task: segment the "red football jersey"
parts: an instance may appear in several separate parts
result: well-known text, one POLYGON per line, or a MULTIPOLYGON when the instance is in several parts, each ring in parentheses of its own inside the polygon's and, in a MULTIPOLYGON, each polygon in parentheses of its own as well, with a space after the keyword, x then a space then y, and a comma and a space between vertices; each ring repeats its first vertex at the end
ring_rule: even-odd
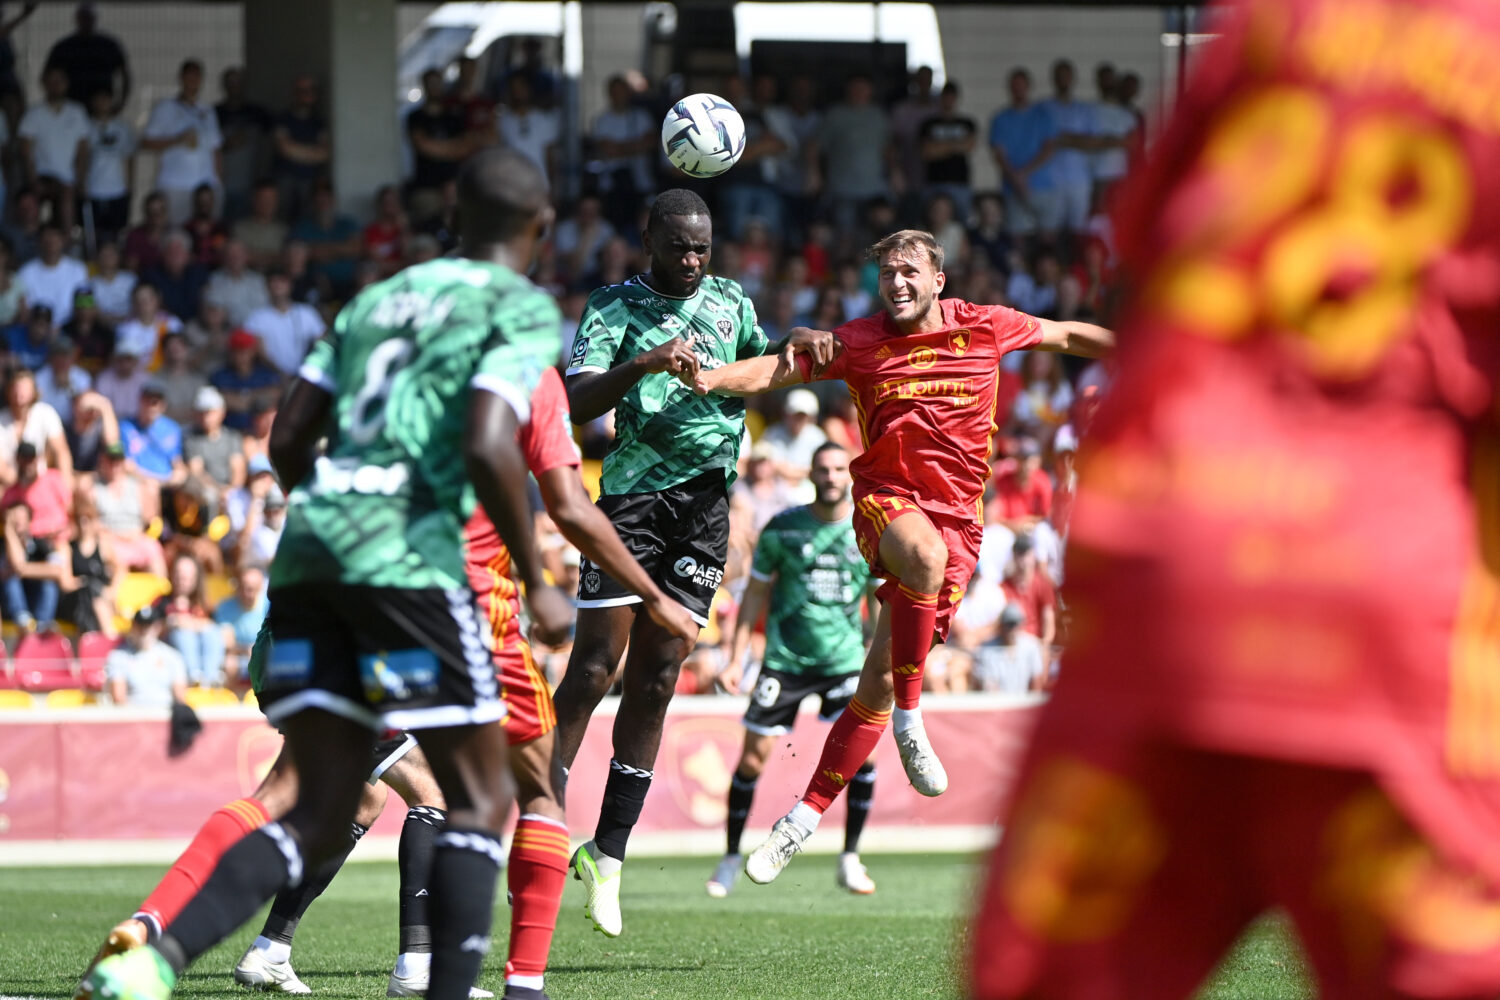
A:
MULTIPOLYGON (((856 499, 879 491, 913 499, 922 507, 962 517, 982 518, 981 499, 989 474, 1001 356, 1008 352, 1037 346, 1042 334, 1037 319, 1002 306, 985 306, 949 298, 940 302, 945 326, 936 332, 903 335, 884 312, 843 324, 834 331, 841 345, 837 357, 817 378, 845 380, 857 408, 865 451, 851 463, 856 499)), ((805 379, 813 378, 811 358, 805 353, 796 356, 805 379)))
POLYGON ((1209 747, 1376 771, 1426 828, 1469 839, 1462 851, 1500 874, 1500 511, 1500 440, 1495 421, 1500 352, 1500 47, 1500 6, 1486 0, 1268 0, 1242 5, 1204 56, 1147 171, 1123 192, 1116 226, 1131 300, 1119 325, 1118 375, 1079 458, 1080 490, 1072 519, 1069 585, 1075 641, 1052 709, 1142 719, 1209 747))
MULTIPOLYGON (((466 528, 468 579, 476 594, 487 598, 492 634, 499 637, 519 636, 519 587, 512 577, 509 553, 482 507, 477 505, 466 528)), ((537 476, 558 467, 579 465, 580 457, 573 439, 567 399, 562 379, 555 369, 547 369, 532 395, 530 420, 519 429, 518 438, 528 468, 537 476)))

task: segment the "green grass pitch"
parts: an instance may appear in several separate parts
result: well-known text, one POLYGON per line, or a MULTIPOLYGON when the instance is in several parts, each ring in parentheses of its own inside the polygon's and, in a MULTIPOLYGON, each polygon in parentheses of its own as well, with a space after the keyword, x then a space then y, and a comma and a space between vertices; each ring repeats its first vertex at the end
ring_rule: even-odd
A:
MULTIPOLYGON (((582 895, 575 882, 565 892, 546 990, 557 1000, 589 1000, 790 997, 833 1000, 877 997, 956 998, 962 995, 956 962, 977 877, 974 859, 961 855, 873 855, 865 858, 880 888, 873 897, 856 898, 834 888, 832 857, 812 856, 799 859, 773 887, 757 887, 744 880, 727 900, 712 900, 702 890, 714 860, 701 858, 633 858, 627 866, 623 894, 625 935, 612 941, 595 932, 582 914, 582 895)), ((79 971, 113 922, 129 913, 160 875, 158 867, 0 869, 0 997, 69 997, 79 971)), ((317 997, 340 1000, 382 998, 396 947, 396 867, 388 863, 356 863, 349 866, 303 919, 292 962, 317 997)), ((1312 995, 1293 944, 1279 922, 1269 919, 1250 931, 1202 994, 1213 1000, 1298 1000, 1312 995)), ((233 985, 228 972, 259 927, 259 918, 193 966, 178 991, 184 997, 247 997, 233 985)), ((509 918, 502 891, 496 914, 496 943, 479 984, 498 993, 503 989, 504 940, 509 918)))

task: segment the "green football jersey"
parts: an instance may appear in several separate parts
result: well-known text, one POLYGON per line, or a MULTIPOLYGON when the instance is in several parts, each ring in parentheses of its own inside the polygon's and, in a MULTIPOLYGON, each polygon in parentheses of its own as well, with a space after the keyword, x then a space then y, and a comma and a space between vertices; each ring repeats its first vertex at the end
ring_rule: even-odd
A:
MULTIPOLYGON (((691 338, 701 367, 712 370, 734 361, 762 355, 770 345, 757 320, 753 304, 735 281, 705 276, 695 296, 680 299, 657 293, 640 276, 592 292, 581 318, 566 374, 605 372, 676 337, 691 338)), ((616 436, 603 462, 601 489, 604 494, 644 493, 666 489, 715 469, 724 470, 727 485, 733 482, 743 434, 745 407, 744 399, 712 394, 700 397, 669 373, 644 375, 622 398, 615 409, 616 436)))
POLYGON ((831 676, 860 670, 864 649, 860 607, 872 577, 869 568, 859 551, 851 519, 829 522, 819 519, 808 505, 788 509, 770 519, 755 547, 751 572, 754 579, 773 582, 766 618, 764 667, 793 674, 815 676, 831 676))
POLYGON ((291 494, 286 525, 271 572, 273 587, 306 582, 334 582, 411 589, 464 587, 464 528, 475 501, 464 467, 464 434, 470 387, 492 391, 506 400, 523 422, 529 414, 529 400, 545 368, 554 364, 560 352, 560 313, 553 299, 523 276, 493 264, 448 258, 411 267, 359 294, 337 317, 331 331, 314 346, 298 374, 334 394, 327 452, 291 494))
POLYGON ((266 662, 272 641, 268 619, 262 623, 254 641, 246 669, 252 692, 259 696, 263 689, 266 662))

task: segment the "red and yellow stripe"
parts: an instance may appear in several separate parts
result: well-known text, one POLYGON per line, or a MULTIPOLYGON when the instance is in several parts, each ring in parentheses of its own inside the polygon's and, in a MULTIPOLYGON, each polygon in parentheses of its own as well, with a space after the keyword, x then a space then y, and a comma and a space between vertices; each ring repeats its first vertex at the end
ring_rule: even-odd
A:
POLYGON ((547 678, 535 660, 529 643, 524 638, 519 642, 526 673, 535 699, 536 718, 542 731, 549 732, 556 727, 557 721, 554 704, 547 678))
POLYGON ((891 718, 892 713, 889 709, 881 713, 862 703, 856 695, 848 703, 847 710, 862 722, 871 725, 882 727, 888 724, 891 718))
POLYGON ((898 584, 898 590, 916 605, 936 607, 940 599, 941 593, 925 593, 917 591, 903 584, 898 584))
POLYGON ((571 853, 568 833, 565 829, 539 824, 534 826, 523 822, 517 825, 511 845, 511 854, 550 855, 567 859, 571 853))
POLYGON ((242 825, 246 832, 252 832, 268 821, 269 817, 263 805, 257 800, 246 798, 242 798, 228 803, 221 808, 228 813, 242 825))
POLYGON ((1450 650, 1449 704, 1446 731, 1446 755, 1448 770, 1456 776, 1471 778, 1494 778, 1500 775, 1500 576, 1500 520, 1494 512, 1500 508, 1500 436, 1489 432, 1477 441, 1471 478, 1475 507, 1479 514, 1479 556, 1468 571, 1460 598, 1450 650))

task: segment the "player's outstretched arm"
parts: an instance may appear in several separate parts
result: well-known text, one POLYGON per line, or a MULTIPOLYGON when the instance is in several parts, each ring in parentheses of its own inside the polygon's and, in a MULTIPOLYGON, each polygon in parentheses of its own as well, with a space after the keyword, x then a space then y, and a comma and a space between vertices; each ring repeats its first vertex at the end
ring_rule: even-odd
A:
POLYGON ((562 535, 594 563, 627 588, 643 598, 646 610, 657 623, 686 642, 689 650, 697 640, 699 627, 687 609, 663 593, 625 547, 608 518, 592 503, 575 467, 568 465, 550 469, 537 478, 545 506, 562 535))
POLYGON ((316 455, 316 444, 324 434, 333 396, 324 389, 299 376, 294 381, 282 406, 278 409, 269 437, 268 454, 283 489, 290 490, 300 484, 312 470, 316 455))
POLYGON ((683 375, 678 376, 699 395, 714 393, 737 396, 749 396, 790 385, 801 384, 804 380, 798 366, 780 355, 768 355, 732 363, 718 369, 700 371, 694 381, 683 375))
POLYGON ((771 581, 751 577, 738 607, 728 664, 720 676, 721 684, 732 693, 744 693, 741 686, 744 674, 744 663, 749 650, 754 627, 768 608, 770 603, 771 581))
POLYGON ((699 363, 690 339, 674 338, 605 372, 580 373, 568 377, 565 384, 573 423, 581 424, 597 418, 610 411, 639 380, 649 374, 665 372, 680 377, 698 375, 699 363))
POLYGON ((1109 356, 1115 348, 1115 336, 1113 331, 1105 327, 1079 322, 1063 322, 1037 318, 1042 332, 1042 340, 1037 349, 1071 354, 1091 358, 1100 358, 1109 356))
POLYGON ((536 547, 530 507, 525 490, 527 467, 517 438, 518 420, 509 403, 493 392, 478 388, 471 390, 465 437, 465 468, 481 505, 510 553, 512 563, 525 588, 525 599, 535 621, 534 630, 538 639, 551 646, 565 641, 573 616, 572 604, 560 590, 546 582, 542 562, 536 547))

